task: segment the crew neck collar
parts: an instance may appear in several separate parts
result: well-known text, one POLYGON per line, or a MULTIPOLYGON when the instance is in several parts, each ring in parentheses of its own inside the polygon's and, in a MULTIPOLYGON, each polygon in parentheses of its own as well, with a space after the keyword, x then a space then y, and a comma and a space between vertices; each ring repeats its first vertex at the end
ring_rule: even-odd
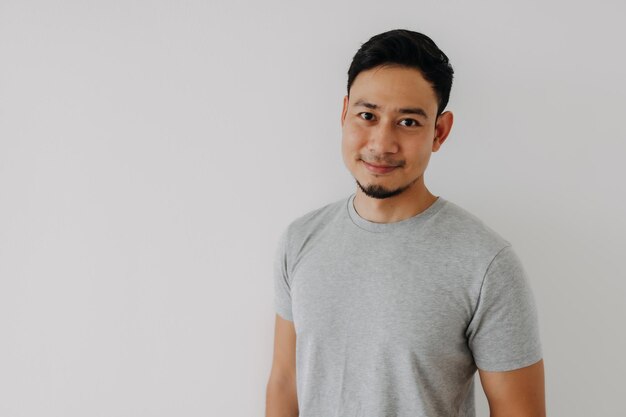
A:
POLYGON ((440 196, 431 205, 421 212, 409 218, 395 222, 387 223, 379 223, 370 221, 360 216, 354 206, 354 200, 356 193, 352 193, 347 200, 347 209, 350 218, 355 225, 365 230, 378 233, 391 232, 417 226, 423 223, 439 211, 446 201, 445 199, 440 196))

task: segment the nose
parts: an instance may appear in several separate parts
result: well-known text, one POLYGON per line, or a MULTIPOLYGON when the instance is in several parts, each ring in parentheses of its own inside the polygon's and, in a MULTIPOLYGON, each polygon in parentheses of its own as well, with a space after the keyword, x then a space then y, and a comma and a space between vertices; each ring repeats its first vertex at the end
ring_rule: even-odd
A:
POLYGON ((367 147, 370 154, 379 155, 386 153, 393 153, 397 152, 398 148, 396 133, 392 124, 381 122, 371 127, 369 139, 367 147))

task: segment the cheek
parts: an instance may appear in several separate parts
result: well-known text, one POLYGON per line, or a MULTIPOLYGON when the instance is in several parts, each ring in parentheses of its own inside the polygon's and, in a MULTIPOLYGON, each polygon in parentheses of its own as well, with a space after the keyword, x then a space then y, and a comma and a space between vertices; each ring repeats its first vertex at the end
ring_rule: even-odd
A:
POLYGON ((366 134, 365 130, 361 127, 355 124, 345 123, 343 130, 343 142, 348 146, 359 146, 366 142, 366 134))
POLYGON ((417 168, 423 169, 424 166, 428 164, 431 155, 431 151, 430 147, 426 146, 420 146, 420 147, 413 149, 410 151, 412 155, 416 155, 412 159, 412 165, 417 168))
POLYGON ((343 157, 346 164, 351 165, 360 157, 362 149, 365 143, 363 132, 357 127, 351 126, 346 124, 342 130, 342 145, 341 145, 343 157))

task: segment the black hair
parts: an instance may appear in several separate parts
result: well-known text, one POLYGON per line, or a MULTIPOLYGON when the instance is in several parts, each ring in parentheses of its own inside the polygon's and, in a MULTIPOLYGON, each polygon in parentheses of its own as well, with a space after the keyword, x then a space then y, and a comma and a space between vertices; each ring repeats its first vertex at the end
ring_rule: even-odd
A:
POLYGON ((423 77, 431 83, 438 99, 437 117, 441 114, 448 103, 454 72, 448 58, 437 46, 432 39, 421 33, 403 29, 395 29, 374 36, 362 45, 355 55, 348 70, 348 77, 347 90, 349 95, 351 86, 359 73, 382 65, 398 65, 419 70, 423 77))

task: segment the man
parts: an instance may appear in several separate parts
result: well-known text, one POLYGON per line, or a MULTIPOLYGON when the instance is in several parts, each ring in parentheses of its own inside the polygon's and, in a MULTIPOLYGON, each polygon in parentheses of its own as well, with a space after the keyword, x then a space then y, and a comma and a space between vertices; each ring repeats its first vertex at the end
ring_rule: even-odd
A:
POLYGON ((405 30, 394 30, 374 36, 359 48, 348 71, 348 93, 344 98, 341 117, 343 161, 357 182, 356 193, 292 220, 281 236, 276 255, 274 279, 276 317, 273 364, 267 387, 266 417, 475 417, 473 377, 477 370, 493 417, 545 417, 544 371, 535 301, 521 262, 510 243, 469 212, 425 188, 424 174, 432 152, 438 151, 452 129, 453 115, 446 108, 454 74, 447 57, 427 35, 405 30))

